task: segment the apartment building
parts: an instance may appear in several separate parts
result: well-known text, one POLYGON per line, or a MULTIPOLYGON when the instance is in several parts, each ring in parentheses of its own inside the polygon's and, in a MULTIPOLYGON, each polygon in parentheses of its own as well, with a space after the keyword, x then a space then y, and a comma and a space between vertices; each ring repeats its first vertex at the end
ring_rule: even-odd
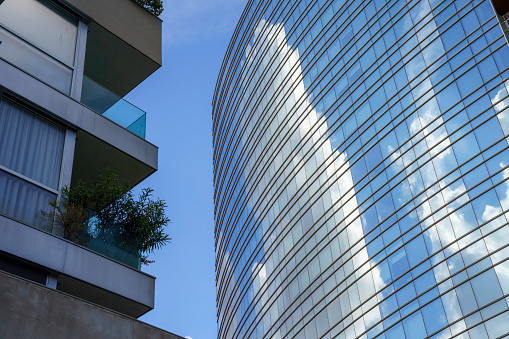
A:
POLYGON ((122 98, 162 65, 161 20, 133 0, 0 0, 0 337, 5 338, 180 338, 172 334, 135 320, 154 308, 155 278, 141 271, 139 253, 127 253, 113 243, 93 238, 81 245, 63 238, 63 231, 41 217, 41 210, 48 211, 50 202, 61 199, 62 188, 78 181, 95 182, 109 168, 134 186, 156 171, 158 164, 158 148, 145 139, 146 113, 122 98))

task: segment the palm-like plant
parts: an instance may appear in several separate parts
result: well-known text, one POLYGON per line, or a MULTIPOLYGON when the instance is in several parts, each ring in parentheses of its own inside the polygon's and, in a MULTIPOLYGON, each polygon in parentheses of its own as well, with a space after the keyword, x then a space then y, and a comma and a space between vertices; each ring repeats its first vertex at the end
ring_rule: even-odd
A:
POLYGON ((137 4, 138 3, 155 15, 158 16, 162 13, 164 9, 163 6, 163 1, 161 0, 136 0, 137 4))
POLYGON ((94 238, 110 243, 127 252, 141 255, 141 264, 148 264, 152 262, 147 259, 149 253, 166 245, 171 239, 164 230, 171 220, 165 215, 166 202, 160 199, 152 199, 153 190, 149 188, 143 189, 139 197, 135 199, 127 181, 121 179, 115 174, 108 170, 106 175, 101 177, 96 183, 89 185, 81 181, 70 187, 64 187, 60 204, 52 202, 53 211, 49 213, 41 212, 49 222, 54 222, 55 227, 60 227, 64 237, 81 245, 87 246, 88 240, 94 238))

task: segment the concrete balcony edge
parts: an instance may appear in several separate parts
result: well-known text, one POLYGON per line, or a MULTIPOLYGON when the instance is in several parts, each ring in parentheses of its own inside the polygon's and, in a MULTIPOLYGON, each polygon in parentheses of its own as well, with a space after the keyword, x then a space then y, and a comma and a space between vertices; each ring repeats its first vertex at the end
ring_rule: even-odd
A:
POLYGON ((138 316, 154 308, 155 284, 155 277, 125 265, 64 239, 18 222, 0 215, 0 251, 25 260, 47 269, 57 274, 62 274, 115 294, 132 302, 137 304, 132 306, 139 310, 141 304, 144 311, 130 316, 138 316))

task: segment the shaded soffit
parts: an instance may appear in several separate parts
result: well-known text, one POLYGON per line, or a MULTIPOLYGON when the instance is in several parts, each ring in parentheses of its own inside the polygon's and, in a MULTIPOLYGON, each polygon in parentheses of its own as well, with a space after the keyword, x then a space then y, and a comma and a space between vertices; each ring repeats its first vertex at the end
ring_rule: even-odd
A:
POLYGON ((92 22, 88 28, 87 46, 86 51, 84 73, 85 75, 121 97, 125 96, 129 92, 161 66, 159 64, 136 49, 95 22, 92 22))
POLYGON ((154 308, 118 295, 114 293, 71 277, 64 275, 60 275, 57 280, 57 290, 61 291, 85 300, 132 317, 136 319, 154 308))
POLYGON ((83 131, 78 131, 76 137, 75 153, 74 158, 71 185, 80 179, 88 183, 92 183, 98 180, 100 175, 105 175, 107 167, 114 173, 118 174, 120 178, 124 178, 128 180, 133 187, 150 175, 156 170, 101 140, 83 131))

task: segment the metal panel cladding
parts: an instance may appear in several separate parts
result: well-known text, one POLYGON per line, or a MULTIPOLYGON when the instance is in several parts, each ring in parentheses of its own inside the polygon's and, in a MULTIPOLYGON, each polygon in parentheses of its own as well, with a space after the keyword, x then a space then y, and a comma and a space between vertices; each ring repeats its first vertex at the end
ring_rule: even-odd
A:
POLYGON ((508 294, 509 290, 509 147, 509 48, 490 0, 353 1, 337 0, 249 1, 234 34, 220 72, 213 101, 214 183, 218 338, 496 338, 509 332, 508 294))

